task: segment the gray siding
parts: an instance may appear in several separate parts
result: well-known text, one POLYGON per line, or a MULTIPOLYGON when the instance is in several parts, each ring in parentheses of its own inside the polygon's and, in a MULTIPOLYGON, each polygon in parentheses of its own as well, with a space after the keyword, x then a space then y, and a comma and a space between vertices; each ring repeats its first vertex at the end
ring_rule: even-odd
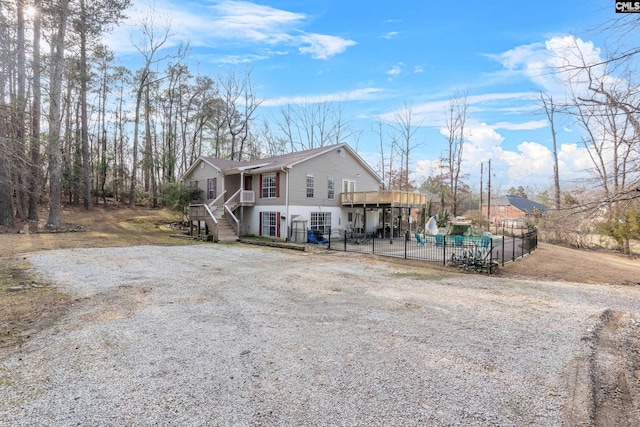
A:
POLYGON ((216 194, 219 195, 222 190, 224 176, 218 173, 218 170, 202 160, 198 160, 198 163, 191 174, 183 177, 183 182, 188 185, 192 181, 197 181, 198 188, 202 190, 202 196, 206 201, 207 193, 207 180, 210 179, 217 178, 216 183, 216 194), (200 167, 203 163, 204 167, 200 167))
POLYGON ((254 175, 252 182, 252 189, 255 193, 255 204, 259 206, 264 205, 275 206, 284 206, 286 201, 286 173, 282 171, 277 172, 273 171, 278 174, 277 175, 279 182, 279 197, 273 198, 261 198, 262 194, 261 181, 260 174, 254 175))
POLYGON ((344 150, 342 154, 335 150, 294 166, 290 172, 289 205, 312 206, 340 206, 340 194, 342 190, 342 182, 344 178, 356 182, 356 191, 374 191, 379 189, 379 183, 375 176, 371 175, 357 160, 344 150), (313 198, 307 198, 307 174, 313 174, 315 186, 313 198), (333 200, 328 199, 328 177, 334 178, 334 188, 335 196, 333 200))

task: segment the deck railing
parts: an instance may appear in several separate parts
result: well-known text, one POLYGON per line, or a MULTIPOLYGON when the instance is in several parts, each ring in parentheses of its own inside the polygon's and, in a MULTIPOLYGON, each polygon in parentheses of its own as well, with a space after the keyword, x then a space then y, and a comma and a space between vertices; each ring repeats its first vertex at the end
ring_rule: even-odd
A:
POLYGON ((428 204, 428 200, 427 195, 421 193, 395 190, 378 190, 376 191, 350 192, 341 193, 341 204, 344 206, 368 206, 413 207, 422 207, 428 204))
POLYGON ((253 191, 240 189, 235 193, 229 197, 225 204, 232 207, 232 210, 236 206, 244 204, 255 204, 255 192, 253 191))

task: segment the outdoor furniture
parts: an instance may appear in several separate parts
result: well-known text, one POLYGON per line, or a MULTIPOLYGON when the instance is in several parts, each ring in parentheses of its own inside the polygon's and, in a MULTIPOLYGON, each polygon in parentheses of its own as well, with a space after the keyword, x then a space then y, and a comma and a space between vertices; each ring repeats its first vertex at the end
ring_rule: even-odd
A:
POLYGON ((440 234, 436 234, 435 236, 436 244, 437 247, 441 247, 444 246, 444 236, 440 234))
POLYGON ((415 234, 414 235, 417 241, 418 246, 424 246, 426 242, 422 237, 419 232, 415 232, 415 234))
POLYGON ((458 247, 460 248, 464 246, 464 237, 460 235, 455 235, 453 239, 453 246, 454 248, 458 247))

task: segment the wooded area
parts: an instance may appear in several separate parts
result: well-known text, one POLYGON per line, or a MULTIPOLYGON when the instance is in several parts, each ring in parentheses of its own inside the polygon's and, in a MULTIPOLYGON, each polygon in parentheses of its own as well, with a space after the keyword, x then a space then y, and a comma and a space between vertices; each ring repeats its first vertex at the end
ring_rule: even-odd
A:
POLYGON ((250 70, 240 76, 232 72, 216 78, 194 75, 184 62, 189 47, 163 48, 172 32, 170 24, 158 21, 153 9, 138 23, 143 37, 132 42, 142 59, 142 68, 131 70, 116 64, 114 52, 100 43, 101 36, 123 20, 131 0, 89 0, 35 1, 16 0, 0 2, 0 219, 0 225, 11 226, 15 220, 38 220, 38 207, 42 204, 49 206, 48 227, 59 227, 62 201, 91 208, 92 204, 112 198, 133 207, 139 199, 146 198, 156 204, 168 185, 173 184, 199 155, 210 154, 239 161, 258 155, 257 143, 249 128, 259 103, 252 90, 250 70), (41 52, 40 45, 48 46, 41 52))

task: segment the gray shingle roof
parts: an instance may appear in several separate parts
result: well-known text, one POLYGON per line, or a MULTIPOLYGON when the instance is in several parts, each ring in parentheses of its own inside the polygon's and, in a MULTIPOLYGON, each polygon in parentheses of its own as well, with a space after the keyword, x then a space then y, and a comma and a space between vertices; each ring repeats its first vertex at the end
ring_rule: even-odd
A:
POLYGON ((536 209, 543 214, 547 212, 549 208, 547 206, 519 196, 511 195, 507 195, 506 197, 511 205, 518 209, 526 214, 533 214, 535 209, 536 209))
POLYGON ((335 144, 337 145, 325 146, 312 149, 294 152, 272 157, 246 161, 236 161, 221 159, 214 157, 202 157, 207 161, 223 171, 228 171, 239 168, 250 168, 255 167, 259 169, 276 169, 297 163, 308 159, 316 155, 333 149, 344 144, 335 144))

